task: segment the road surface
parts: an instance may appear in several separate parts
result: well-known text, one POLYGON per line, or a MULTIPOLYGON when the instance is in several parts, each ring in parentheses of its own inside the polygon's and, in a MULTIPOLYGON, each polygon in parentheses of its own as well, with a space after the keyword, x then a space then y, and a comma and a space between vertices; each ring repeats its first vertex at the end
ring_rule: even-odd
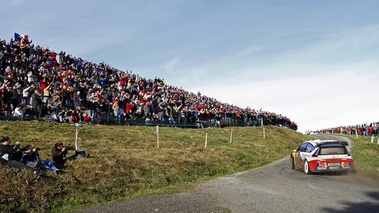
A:
POLYGON ((365 212, 363 213, 379 212, 379 180, 375 180, 364 177, 359 174, 330 175, 305 175, 303 172, 291 169, 288 156, 269 165, 223 177, 199 184, 190 192, 166 195, 159 195, 146 197, 92 208, 80 211, 81 212, 125 212, 148 213, 153 212, 176 213, 199 212, 228 212, 237 213, 294 212, 321 213, 319 212, 332 213, 353 213, 365 212))

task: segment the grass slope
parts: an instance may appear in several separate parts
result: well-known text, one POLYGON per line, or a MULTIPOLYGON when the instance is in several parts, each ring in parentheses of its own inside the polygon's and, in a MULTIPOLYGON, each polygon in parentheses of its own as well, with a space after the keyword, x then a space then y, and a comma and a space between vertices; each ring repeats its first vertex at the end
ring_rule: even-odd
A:
MULTIPOLYGON (((48 172, 45 177, 38 178, 34 175, 26 171, 16 171, 0 165, 0 209, 4 212, 61 212, 80 208, 153 194, 175 192, 186 189, 190 184, 223 175, 241 171, 264 165, 279 159, 287 155, 305 139, 310 138, 292 130, 271 126, 266 126, 264 139, 262 127, 244 127, 201 129, 191 129, 164 127, 159 127, 159 140, 156 131, 156 127, 136 126, 118 126, 84 125, 78 129, 78 141, 79 147, 85 147, 91 158, 78 158, 72 161, 68 161, 64 169, 66 173, 58 175, 48 172)), ((29 144, 39 147, 42 159, 50 158, 50 150, 56 142, 61 141, 68 145, 75 145, 76 128, 68 124, 49 123, 34 121, 0 121, 0 132, 2 136, 9 135, 14 143, 19 140, 22 146, 29 144)))
POLYGON ((365 136, 347 135, 337 135, 340 136, 347 137, 353 142, 352 146, 351 153, 354 159, 355 165, 357 172, 363 175, 369 176, 379 181, 379 148, 378 137, 365 136), (373 143, 370 142, 373 138, 373 143))

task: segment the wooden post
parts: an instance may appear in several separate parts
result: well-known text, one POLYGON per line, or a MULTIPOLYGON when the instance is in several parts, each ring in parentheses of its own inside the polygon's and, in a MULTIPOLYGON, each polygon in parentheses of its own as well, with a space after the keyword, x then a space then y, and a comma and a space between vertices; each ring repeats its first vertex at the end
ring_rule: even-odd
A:
POLYGON ((157 140, 157 147, 159 150, 159 127, 157 124, 156 128, 157 140))
POLYGON ((233 129, 231 129, 230 136, 230 143, 232 143, 233 133, 233 129))
POLYGON ((205 149, 207 146, 207 141, 208 133, 206 133, 205 140, 205 149))
POLYGON ((261 123, 263 130, 263 139, 265 139, 265 129, 263 121, 263 116, 261 119, 261 123))
POLYGON ((75 145, 75 149, 78 150, 78 127, 76 127, 76 132, 75 145))

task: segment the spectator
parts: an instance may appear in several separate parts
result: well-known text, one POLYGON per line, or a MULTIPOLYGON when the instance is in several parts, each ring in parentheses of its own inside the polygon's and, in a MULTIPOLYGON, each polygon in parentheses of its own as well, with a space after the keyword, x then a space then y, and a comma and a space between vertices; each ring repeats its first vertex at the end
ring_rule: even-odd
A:
POLYGON ((22 153, 20 149, 20 142, 17 141, 14 146, 10 145, 11 140, 9 136, 6 136, 2 138, 2 142, 0 145, 0 162, 1 164, 12 168, 19 169, 28 169, 33 170, 34 174, 41 175, 41 173, 26 165, 21 162, 18 161, 21 160, 22 153))
POLYGON ((32 95, 31 99, 32 101, 32 107, 34 116, 39 117, 40 117, 40 115, 42 108, 42 101, 40 92, 36 89, 32 95))
POLYGON ((16 117, 23 117, 24 113, 20 105, 17 105, 13 112, 13 116, 16 117))
POLYGON ((27 75, 27 80, 29 84, 33 84, 35 80, 35 75, 34 77, 33 71, 29 71, 27 75))
POLYGON ((115 100, 112 105, 112 108, 114 116, 117 118, 119 117, 119 112, 120 106, 119 108, 118 100, 115 100))
POLYGON ((48 84, 43 90, 41 89, 43 92, 43 103, 47 105, 45 106, 49 105, 49 103, 51 95, 50 89, 52 85, 53 84, 48 84))
POLYGON ((66 155, 68 152, 68 151, 62 142, 59 142, 55 144, 51 151, 53 161, 56 166, 62 168, 64 165, 66 161, 66 155))
POLYGON ((22 90, 22 104, 25 105, 29 104, 30 92, 29 90, 33 87, 31 85, 27 87, 22 90))
POLYGON ((83 117, 82 118, 84 123, 89 124, 90 124, 90 122, 91 118, 85 113, 83 113, 83 117))
POLYGON ((81 107, 81 102, 80 91, 78 91, 74 94, 73 99, 74 110, 75 109, 79 109, 80 111, 81 107))
POLYGON ((56 167, 52 161, 47 159, 45 160, 41 160, 38 153, 37 148, 32 146, 33 145, 26 145, 24 149, 21 161, 22 162, 27 165, 34 168, 38 168, 41 166, 46 169, 52 171, 56 172, 60 172, 61 170, 56 167))
MULTIPOLYGON (((196 94, 179 88, 167 85, 163 78, 146 79, 127 70, 123 71, 110 66, 104 63, 96 64, 73 56, 62 51, 58 54, 48 48, 44 49, 38 45, 33 45, 30 40, 22 39, 7 43, 3 40, 0 50, 0 56, 3 63, 0 63, 0 72, 13 82, 19 83, 16 87, 21 94, 8 94, 2 99, 3 103, 11 103, 15 106, 20 103, 20 95, 22 106, 32 105, 34 111, 35 106, 30 101, 30 91, 37 89, 44 93, 43 102, 48 107, 49 113, 56 112, 56 107, 61 107, 60 111, 67 112, 71 109, 87 110, 88 115, 93 123, 99 123, 104 116, 108 119, 109 113, 115 113, 110 104, 112 100, 118 99, 119 110, 118 115, 129 114, 135 122, 140 122, 150 116, 151 122, 173 123, 192 124, 200 121, 214 126, 216 115, 221 118, 222 125, 236 125, 240 123, 257 126, 261 124, 259 118, 264 120, 264 124, 284 126, 296 130, 298 125, 284 116, 262 111, 257 112, 248 108, 244 109, 228 104, 222 103, 215 99, 201 95, 200 90, 196 94), (54 96, 49 101, 44 91, 49 85, 54 96), (76 96, 76 91, 80 91, 80 96, 76 96), (35 83, 39 85, 34 88, 35 83)), ((6 90, 0 90, 1 97, 6 90)), ((366 128, 366 134, 371 131, 366 128)), ((12 109, 12 105, 7 107, 12 109)), ((25 115, 29 114, 25 110, 25 115)))

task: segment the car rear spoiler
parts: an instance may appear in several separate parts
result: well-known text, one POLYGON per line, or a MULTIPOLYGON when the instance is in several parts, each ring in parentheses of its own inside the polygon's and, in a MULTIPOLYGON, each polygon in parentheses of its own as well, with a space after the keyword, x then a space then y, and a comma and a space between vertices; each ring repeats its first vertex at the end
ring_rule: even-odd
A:
POLYGON ((331 144, 340 144, 346 146, 348 146, 349 145, 347 141, 331 141, 327 142, 324 142, 317 145, 331 144))

